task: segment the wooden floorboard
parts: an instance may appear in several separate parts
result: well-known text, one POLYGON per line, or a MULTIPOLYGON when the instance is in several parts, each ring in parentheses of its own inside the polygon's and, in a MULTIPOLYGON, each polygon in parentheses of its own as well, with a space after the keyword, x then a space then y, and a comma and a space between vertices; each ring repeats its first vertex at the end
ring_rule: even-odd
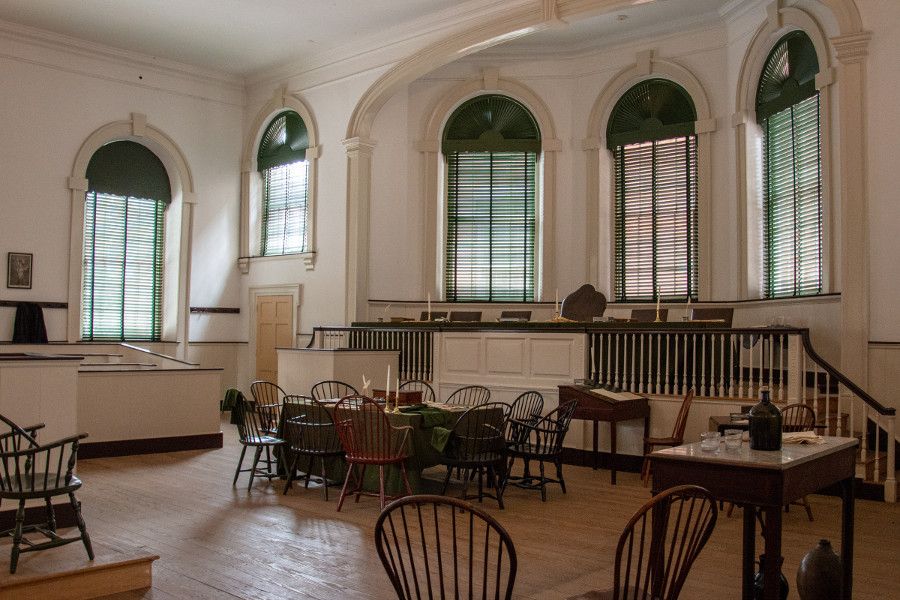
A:
MULTIPOLYGON (((161 557, 154 565, 153 587, 145 592, 121 594, 114 598, 169 600, 173 598, 222 598, 342 600, 392 597, 391 588, 374 551, 373 525, 379 513, 376 499, 363 497, 358 504, 348 501, 341 513, 336 513, 337 490, 326 503, 320 489, 304 490, 301 484, 283 497, 281 482, 258 481, 248 493, 244 473, 235 489, 230 483, 240 450, 234 428, 223 421, 224 449, 84 460, 79 461, 78 471, 85 484, 80 496, 91 536, 108 544, 137 547, 161 557)), ((506 510, 500 511, 492 499, 483 505, 509 530, 520 557, 515 597, 531 600, 565 598, 610 583, 615 543, 630 515, 650 497, 636 474, 619 473, 619 486, 610 486, 608 472, 566 466, 568 495, 553 487, 545 504, 537 493, 510 487, 506 497, 506 510)), ((855 599, 899 598, 900 506, 859 500, 856 520, 855 599)), ((741 518, 738 511, 731 520, 722 514, 714 534, 692 572, 681 598, 739 599, 741 518)), ((797 598, 794 581, 800 558, 824 536, 839 545, 840 502, 836 497, 810 496, 816 522, 809 523, 802 509, 793 508, 784 520, 785 574, 791 585, 791 598, 797 598)), ((43 553, 46 560, 53 561, 53 550, 43 553)))

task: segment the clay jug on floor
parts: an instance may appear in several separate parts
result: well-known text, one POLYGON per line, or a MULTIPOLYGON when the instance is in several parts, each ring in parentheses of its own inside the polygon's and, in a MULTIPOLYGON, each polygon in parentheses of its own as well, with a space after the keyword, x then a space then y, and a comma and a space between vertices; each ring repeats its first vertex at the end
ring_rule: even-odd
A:
POLYGON ((842 596, 842 566, 840 558, 835 554, 829 540, 821 539, 817 546, 808 552, 801 561, 797 574, 797 590, 802 600, 839 600, 842 596))

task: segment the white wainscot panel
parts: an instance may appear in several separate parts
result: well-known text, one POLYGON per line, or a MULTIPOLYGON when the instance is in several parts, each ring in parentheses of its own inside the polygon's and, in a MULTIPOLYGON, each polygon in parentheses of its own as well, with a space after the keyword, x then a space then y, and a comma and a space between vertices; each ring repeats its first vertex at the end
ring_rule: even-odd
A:
POLYGON ((485 337, 486 370, 488 374, 497 375, 510 375, 525 376, 526 352, 526 344, 524 339, 517 339, 506 337, 485 337))
POLYGON ((482 361, 481 354, 482 340, 480 335, 476 334, 472 336, 464 335, 443 335, 443 350, 444 370, 447 375, 460 374, 480 374, 482 361))
POLYGON ((531 338, 529 342, 531 347, 531 375, 538 377, 560 378, 569 382, 581 370, 575 368, 575 352, 576 340, 572 338, 562 339, 531 338))

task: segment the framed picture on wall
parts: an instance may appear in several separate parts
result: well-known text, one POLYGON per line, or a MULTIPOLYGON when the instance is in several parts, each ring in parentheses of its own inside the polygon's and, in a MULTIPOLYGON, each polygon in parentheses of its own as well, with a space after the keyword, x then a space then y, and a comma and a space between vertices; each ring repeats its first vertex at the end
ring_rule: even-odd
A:
POLYGON ((32 289, 33 254, 29 253, 8 252, 8 264, 7 287, 21 289, 32 289))

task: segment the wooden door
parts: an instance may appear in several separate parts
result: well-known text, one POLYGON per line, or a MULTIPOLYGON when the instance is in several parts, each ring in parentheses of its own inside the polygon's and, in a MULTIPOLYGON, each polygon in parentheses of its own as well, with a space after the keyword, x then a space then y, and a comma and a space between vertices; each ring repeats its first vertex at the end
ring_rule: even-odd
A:
POLYGON ((277 383, 277 347, 293 347, 293 324, 292 295, 259 295, 256 300, 256 379, 265 380, 277 383))

